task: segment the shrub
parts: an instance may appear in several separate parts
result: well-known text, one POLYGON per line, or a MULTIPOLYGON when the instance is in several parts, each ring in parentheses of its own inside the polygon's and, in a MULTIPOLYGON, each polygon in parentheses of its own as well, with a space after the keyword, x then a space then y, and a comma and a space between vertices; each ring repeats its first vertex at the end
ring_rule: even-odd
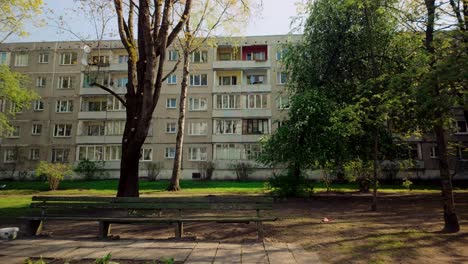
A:
POLYGON ((413 182, 407 178, 404 178, 402 184, 403 187, 410 191, 413 184, 413 182))
POLYGON ((50 163, 43 161, 42 160, 36 170, 36 175, 40 177, 43 176, 47 177, 47 180, 49 184, 49 189, 52 190, 57 190, 60 182, 64 177, 72 174, 72 166, 68 164, 60 163, 50 163))
POLYGON ((381 163, 381 171, 385 179, 391 183, 393 183, 393 182, 395 179, 400 170, 400 163, 396 161, 395 161, 386 160, 381 163))
POLYGON ((254 171, 255 167, 255 166, 250 163, 244 162, 238 162, 230 165, 230 167, 234 170, 235 170, 238 182, 239 181, 243 181, 248 180, 249 177, 252 172, 254 171))
POLYGON ((279 174, 273 173, 272 177, 268 178, 268 187, 272 190, 272 194, 279 197, 304 197, 309 196, 312 191, 313 191, 313 187, 312 182, 307 179, 302 175, 299 178, 295 177, 289 170, 285 173, 279 174))
POLYGON ((91 161, 87 159, 83 160, 81 160, 74 169, 74 171, 82 176, 85 180, 89 180, 98 179, 106 175, 106 173, 104 169, 105 163, 104 161, 91 161))
POLYGON ((201 175, 201 179, 206 180, 211 180, 215 169, 215 163, 210 161, 202 161, 204 162, 199 162, 197 166, 198 166, 198 169, 201 175))
POLYGON ((361 192, 369 192, 371 182, 372 168, 372 163, 363 161, 359 159, 353 161, 347 162, 344 166, 345 174, 345 178, 350 182, 358 182, 359 186, 361 192))
POLYGON ((145 167, 147 171, 147 176, 149 181, 156 181, 161 172, 164 167, 164 166, 163 162, 157 161, 159 162, 151 162, 145 163, 145 167))

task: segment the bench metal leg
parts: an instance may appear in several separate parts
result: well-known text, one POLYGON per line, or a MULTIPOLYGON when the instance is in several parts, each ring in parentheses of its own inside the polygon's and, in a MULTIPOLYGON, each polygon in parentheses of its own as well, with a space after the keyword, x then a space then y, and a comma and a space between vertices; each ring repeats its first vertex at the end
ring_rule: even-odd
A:
POLYGON ((100 239, 104 239, 108 237, 110 235, 111 231, 111 223, 103 221, 100 221, 99 224, 99 237, 100 239))
POLYGON ((43 225, 43 221, 41 220, 29 220, 28 222, 27 235, 29 236, 33 236, 38 235, 41 233, 43 225))
POLYGON ((176 239, 181 239, 183 235, 183 222, 179 222, 176 224, 175 231, 175 235, 176 239))
POLYGON ((263 241, 264 239, 264 234, 263 223, 261 222, 256 222, 257 228, 257 240, 259 241, 263 241))

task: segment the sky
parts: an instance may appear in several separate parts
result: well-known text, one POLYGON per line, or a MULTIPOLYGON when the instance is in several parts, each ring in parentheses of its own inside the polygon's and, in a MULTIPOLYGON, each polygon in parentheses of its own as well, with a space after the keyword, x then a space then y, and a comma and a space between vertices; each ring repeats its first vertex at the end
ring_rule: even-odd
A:
MULTIPOLYGON (((299 0, 263 0, 263 9, 260 13, 255 15, 245 31, 244 35, 248 36, 267 35, 278 35, 290 33, 290 26, 291 20, 296 14, 297 7, 295 3, 299 0)), ((40 27, 36 27, 31 24, 27 25, 26 29, 29 31, 30 35, 26 37, 11 36, 6 42, 29 42, 50 41, 77 40, 71 34, 60 32, 53 23, 40 27)), ((53 10, 55 16, 65 14, 66 10, 74 6, 74 0, 44 0, 48 8, 53 10)), ((87 32, 86 22, 83 18, 75 17, 71 17, 66 19, 73 31, 80 31, 82 35, 87 34, 91 35, 92 31, 87 32)), ((117 39, 117 35, 113 38, 117 39)))

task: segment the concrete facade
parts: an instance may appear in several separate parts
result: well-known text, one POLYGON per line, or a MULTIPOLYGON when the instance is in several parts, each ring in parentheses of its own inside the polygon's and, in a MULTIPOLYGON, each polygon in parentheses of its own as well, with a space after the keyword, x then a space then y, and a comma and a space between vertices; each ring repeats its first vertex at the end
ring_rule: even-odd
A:
MULTIPOLYGON (((30 89, 36 91, 42 98, 30 108, 18 113, 12 123, 19 128, 19 133, 0 139, 0 166, 9 170, 32 172, 40 160, 75 163, 84 158, 92 160, 104 160, 110 176, 117 177, 120 163, 120 146, 125 118, 125 110, 119 102, 105 91, 88 85, 88 76, 97 73, 82 65, 82 60, 99 62, 100 81, 118 94, 125 94, 126 72, 126 52, 120 41, 105 41, 99 49, 94 48, 90 55, 83 52, 84 43, 74 42, 8 43, 0 45, 1 62, 10 66, 12 70, 27 74, 31 79, 30 89)), ((236 176, 230 165, 240 160, 252 162, 259 151, 258 141, 261 137, 272 133, 285 118, 287 102, 281 61, 282 45, 288 42, 300 40, 300 36, 288 36, 284 35, 225 39, 217 39, 217 47, 208 46, 200 49, 199 53, 192 55, 190 85, 188 89, 185 141, 183 152, 183 178, 188 179, 198 176, 198 164, 202 161, 213 161, 216 165, 215 178, 232 179, 236 176)), ((168 178, 172 167, 175 142, 182 71, 180 66, 176 73, 164 83, 159 101, 153 116, 152 126, 145 144, 140 167, 142 176, 147 175, 143 163, 159 161, 165 165, 161 178, 168 178)), ((431 147, 435 144, 429 139, 417 139, 415 143, 419 167, 424 177, 437 176, 436 158, 431 156, 431 147)), ((166 73, 173 69, 177 47, 170 47, 167 52, 166 73)), ((455 142, 468 142, 468 131, 463 129, 454 134, 455 142)), ((253 175, 257 178, 264 178, 270 175, 271 170, 260 167, 253 175)), ((454 159, 468 159, 468 153, 460 149, 454 151, 454 159)), ((5 111, 10 107, 8 102, 0 102, 0 111, 5 111)), ((466 125, 466 120, 459 114, 455 118, 466 125)))

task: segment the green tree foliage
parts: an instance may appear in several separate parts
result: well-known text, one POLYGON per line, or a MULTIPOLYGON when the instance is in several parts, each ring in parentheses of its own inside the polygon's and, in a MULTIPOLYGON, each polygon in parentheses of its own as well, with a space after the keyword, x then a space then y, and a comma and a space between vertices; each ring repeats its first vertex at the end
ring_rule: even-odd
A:
POLYGON ((0 112, 0 137, 12 130, 12 128, 9 122, 14 117, 16 113, 23 109, 28 109, 31 105, 31 101, 38 99, 39 97, 36 93, 26 88, 30 81, 28 77, 20 73, 10 71, 9 67, 5 65, 0 65, 0 102, 8 103, 8 107, 5 107, 5 112, 0 112))
POLYGON ((0 0, 0 43, 4 42, 8 37, 15 34, 19 36, 26 36, 28 33, 24 28, 25 23, 29 21, 36 23, 41 20, 36 17, 42 12, 41 8, 43 4, 43 0, 0 0))
POLYGON ((65 176, 71 175, 73 171, 71 165, 62 163, 50 163, 43 161, 42 160, 36 170, 36 176, 40 177, 42 176, 46 176, 48 181, 50 190, 57 190, 59 185, 60 181, 64 179, 65 176))

